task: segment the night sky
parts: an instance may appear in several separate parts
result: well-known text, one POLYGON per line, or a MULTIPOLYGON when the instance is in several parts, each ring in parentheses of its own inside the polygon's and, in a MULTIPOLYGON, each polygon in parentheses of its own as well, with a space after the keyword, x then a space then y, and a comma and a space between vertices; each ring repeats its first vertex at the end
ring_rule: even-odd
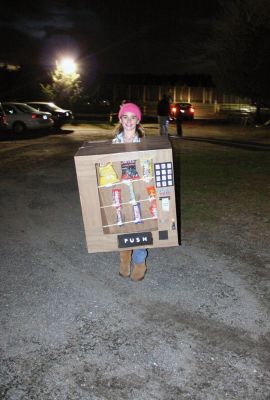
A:
POLYGON ((188 2, 182 0, 164 1, 159 5, 151 1, 102 0, 98 1, 56 1, 46 0, 42 2, 24 1, 16 5, 13 1, 6 2, 0 6, 0 30, 1 62, 21 64, 38 64, 46 66, 52 65, 63 55, 72 55, 78 62, 82 72, 84 69, 108 73, 141 73, 164 74, 207 73, 211 72, 211 60, 207 51, 207 41, 211 34, 215 16, 218 11, 218 0, 195 0, 188 2))

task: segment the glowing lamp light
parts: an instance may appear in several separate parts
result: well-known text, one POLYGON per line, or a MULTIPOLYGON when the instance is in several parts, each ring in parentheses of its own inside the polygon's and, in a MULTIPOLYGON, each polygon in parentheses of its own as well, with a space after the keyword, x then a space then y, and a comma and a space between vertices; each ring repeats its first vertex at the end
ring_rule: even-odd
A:
POLYGON ((65 58, 60 61, 60 66, 62 70, 65 74, 71 74, 75 72, 76 72, 77 67, 76 64, 73 59, 69 58, 65 58))

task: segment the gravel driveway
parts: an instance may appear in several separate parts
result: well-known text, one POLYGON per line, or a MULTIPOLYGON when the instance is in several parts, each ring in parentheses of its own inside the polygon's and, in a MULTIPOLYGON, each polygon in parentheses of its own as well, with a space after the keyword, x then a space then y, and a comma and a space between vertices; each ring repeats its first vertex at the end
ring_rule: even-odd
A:
MULTIPOLYGON (((269 216, 259 206, 265 202, 266 191, 257 197, 256 190, 249 190, 249 202, 261 202, 248 219, 238 200, 220 216, 215 209, 220 203, 212 204, 214 220, 208 221, 198 209, 202 203, 196 194, 199 171, 187 168, 197 154, 213 154, 217 164, 225 155, 232 158, 237 154, 213 144, 175 139, 177 150, 183 159, 182 246, 166 249, 151 249, 148 260, 148 272, 144 281, 135 283, 118 277, 118 253, 87 254, 73 156, 86 134, 78 128, 72 133, 42 137, 35 140, 21 141, 18 146, 2 141, 1 156, 1 339, 0 399, 7 400, 149 400, 216 399, 255 400, 270 399, 270 389, 269 240, 269 216), (193 197, 200 204, 189 214, 189 203, 193 197), (247 223, 244 235, 240 227, 247 223), (189 192, 194 180, 194 192, 189 192)), ((255 157, 251 151, 243 149, 243 157, 255 157)), ((250 187, 259 177, 259 171, 251 177, 250 187)), ((155 134, 158 128, 149 126, 149 133, 155 134)), ((260 157, 266 159, 270 152, 262 151, 260 157)), ((211 190, 206 188, 205 202, 211 190)))

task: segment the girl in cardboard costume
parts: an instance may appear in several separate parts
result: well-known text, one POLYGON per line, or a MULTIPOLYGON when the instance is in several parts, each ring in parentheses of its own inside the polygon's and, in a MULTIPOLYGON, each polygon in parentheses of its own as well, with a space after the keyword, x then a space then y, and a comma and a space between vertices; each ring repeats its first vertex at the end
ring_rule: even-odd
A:
MULTIPOLYGON (((144 135, 144 130, 140 124, 141 118, 141 111, 137 105, 133 103, 125 103, 121 105, 118 116, 120 122, 115 131, 115 137, 112 142, 115 144, 124 143, 138 143, 144 135)), ((146 265, 147 249, 135 249, 133 250, 128 250, 120 251, 120 262, 119 275, 123 277, 130 277, 132 280, 137 281, 143 280, 147 269, 146 265), (131 272, 131 264, 133 264, 133 268, 131 272)), ((135 172, 132 169, 133 176, 135 172)))

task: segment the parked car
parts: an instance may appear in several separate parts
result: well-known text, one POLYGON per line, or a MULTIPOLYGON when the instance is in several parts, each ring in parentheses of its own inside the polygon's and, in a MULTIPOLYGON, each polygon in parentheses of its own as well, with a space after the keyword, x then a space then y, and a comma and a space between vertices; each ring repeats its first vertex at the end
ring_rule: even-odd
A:
POLYGON ((51 114, 47 112, 41 112, 35 109, 24 103, 16 102, 3 102, 2 104, 7 120, 7 130, 13 130, 14 133, 21 133, 28 129, 31 130, 45 128, 50 128, 53 126, 53 122, 51 114))
POLYGON ((0 129, 3 130, 7 128, 7 117, 3 108, 2 103, 0 103, 0 129))
POLYGON ((70 122, 74 119, 72 110, 63 109, 52 102, 34 101, 27 102, 27 104, 32 107, 40 111, 49 112, 52 114, 52 118, 54 122, 54 127, 59 128, 65 124, 70 122))
POLYGON ((187 102, 181 102, 177 103, 172 103, 170 107, 170 118, 169 116, 170 121, 175 121, 179 115, 180 112, 181 114, 181 119, 183 120, 187 120, 191 121, 194 119, 195 113, 194 107, 193 107, 191 103, 187 102))

